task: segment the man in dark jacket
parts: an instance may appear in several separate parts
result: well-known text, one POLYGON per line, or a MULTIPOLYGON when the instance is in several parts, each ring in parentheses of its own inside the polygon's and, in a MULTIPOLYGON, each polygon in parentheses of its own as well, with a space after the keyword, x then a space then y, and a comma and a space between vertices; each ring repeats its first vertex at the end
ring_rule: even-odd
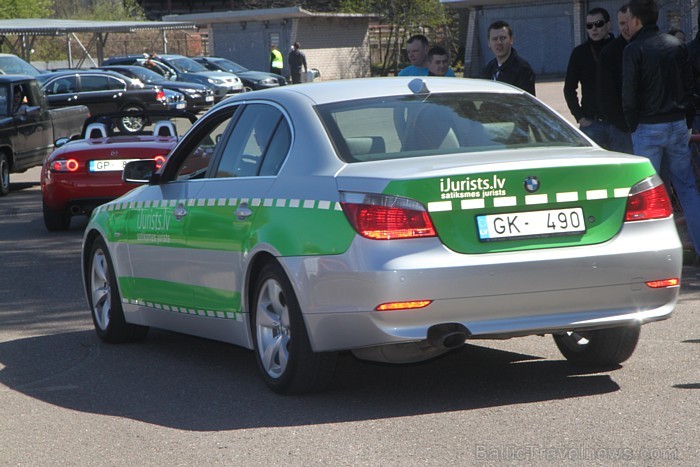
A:
MULTIPOLYGON (((693 102, 696 113, 692 127, 696 132, 700 130, 700 30, 694 39, 689 42, 687 46, 689 56, 693 71, 694 79, 694 89, 693 102)), ((698 24, 700 28, 700 13, 698 16, 698 24)))
POLYGON ((610 135, 610 123, 605 121, 598 107, 597 96, 597 74, 596 70, 600 52, 604 47, 613 41, 609 12, 603 8, 593 8, 588 13, 586 19, 586 28, 589 39, 573 49, 569 59, 563 93, 569 109, 583 132, 601 146, 609 149, 610 135), (577 91, 580 82, 581 86, 581 97, 580 104, 577 91))
POLYGON ((623 112, 621 99, 623 70, 622 68, 623 52, 631 36, 629 30, 629 13, 627 5, 623 5, 617 13, 618 28, 621 34, 602 49, 598 60, 597 99, 598 109, 604 120, 610 123, 610 135, 608 143, 609 150, 627 153, 633 153, 631 137, 623 112))
POLYGON ((504 21, 496 21, 489 26, 488 31, 488 45, 495 56, 487 65, 483 73, 483 78, 491 80, 503 82, 516 86, 535 96, 535 74, 532 68, 528 62, 520 57, 512 46, 513 42, 513 32, 511 26, 504 21))
POLYGON ((700 254, 700 196, 696 188, 695 176, 692 169, 688 141, 688 124, 694 113, 690 103, 693 86, 693 76, 686 48, 676 37, 661 33, 656 25, 659 10, 656 0, 631 0, 629 4, 631 41, 623 53, 623 73, 622 104, 628 126, 631 131, 635 154, 647 157, 659 174, 663 165, 670 177, 670 181, 684 211, 688 229, 696 254, 700 254))
POLYGON ((304 53, 301 50, 299 42, 295 42, 288 56, 288 62, 291 72, 291 80, 293 84, 299 84, 302 82, 301 77, 302 68, 303 66, 304 72, 308 71, 307 66, 306 58, 304 53))

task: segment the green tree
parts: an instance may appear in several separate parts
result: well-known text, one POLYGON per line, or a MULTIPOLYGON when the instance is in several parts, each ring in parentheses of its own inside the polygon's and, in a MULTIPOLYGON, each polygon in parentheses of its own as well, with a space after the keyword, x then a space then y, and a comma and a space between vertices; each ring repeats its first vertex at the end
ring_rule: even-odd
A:
POLYGON ((137 0, 124 0, 120 1, 106 0, 93 0, 88 3, 86 8, 81 0, 56 0, 56 17, 61 18, 81 20, 112 21, 134 21, 145 20, 145 14, 143 9, 137 0))
POLYGON ((380 48, 382 52, 382 62, 379 66, 381 74, 387 74, 390 70, 397 71, 399 52, 403 47, 405 42, 410 35, 417 33, 422 33, 430 37, 433 32, 445 30, 447 25, 451 23, 451 19, 443 5, 437 0, 342 0, 340 6, 340 12, 373 14, 378 15, 383 23, 389 26, 389 37, 383 38, 380 48))
POLYGON ((53 0, 0 0, 0 19, 35 18, 50 18, 53 13, 53 0))

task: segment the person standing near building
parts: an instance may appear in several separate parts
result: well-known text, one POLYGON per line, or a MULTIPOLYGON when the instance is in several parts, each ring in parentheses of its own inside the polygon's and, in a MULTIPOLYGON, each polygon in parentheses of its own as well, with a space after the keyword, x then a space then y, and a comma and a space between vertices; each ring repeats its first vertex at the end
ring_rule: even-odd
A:
POLYGON ((483 78, 506 83, 513 85, 535 96, 535 81, 536 77, 532 68, 528 62, 519 56, 513 46, 513 31, 510 25, 504 21, 496 21, 489 26, 488 31, 488 47, 494 53, 495 58, 489 61, 483 72, 483 78))
POLYGON ((598 108, 604 120, 610 124, 609 133, 608 149, 615 151, 633 154, 632 141, 622 107, 622 80, 623 70, 622 66, 623 52, 631 36, 629 29, 629 13, 627 5, 623 5, 617 12, 617 19, 620 35, 602 49, 599 56, 598 65, 597 93, 596 93, 598 108))
POLYGON ((281 52, 277 48, 277 44, 271 44, 270 49, 271 47, 270 60, 270 69, 271 73, 276 73, 274 74, 282 75, 284 63, 283 65, 283 57, 281 52))
POLYGON ((593 8, 586 15, 586 28, 588 40, 574 48, 569 59, 563 92, 568 108, 579 125, 579 129, 598 144, 609 149, 610 124, 603 117, 599 109, 596 95, 597 91, 597 67, 600 51, 614 39, 611 33, 611 25, 609 12, 602 8, 593 8), (581 98, 579 103, 577 90, 580 82, 581 88, 581 98))
POLYGON ((623 62, 622 105, 628 126, 632 133, 634 153, 649 158, 657 173, 662 174, 662 166, 666 169, 685 216, 687 226, 696 254, 700 255, 700 195, 697 190, 694 172, 692 168, 688 133, 689 123, 694 114, 691 102, 693 86, 693 76, 686 48, 676 37, 661 33, 657 25, 659 9, 656 0, 631 0, 628 5, 630 14, 629 29, 632 35, 629 45, 623 50, 623 62))
POLYGON ((292 49, 288 56, 288 62, 291 72, 291 76, 292 84, 301 84, 301 78, 302 66, 304 71, 304 72, 308 71, 306 58, 304 53, 300 50, 300 46, 299 42, 294 42, 292 49))
MULTIPOLYGON (((428 59, 428 53, 430 49, 428 40, 423 34, 417 34, 412 36, 408 39, 406 49, 409 60, 411 64, 403 69, 398 74, 398 76, 429 76, 428 59)), ((446 76, 455 77, 454 72, 449 66, 445 75, 446 76)))

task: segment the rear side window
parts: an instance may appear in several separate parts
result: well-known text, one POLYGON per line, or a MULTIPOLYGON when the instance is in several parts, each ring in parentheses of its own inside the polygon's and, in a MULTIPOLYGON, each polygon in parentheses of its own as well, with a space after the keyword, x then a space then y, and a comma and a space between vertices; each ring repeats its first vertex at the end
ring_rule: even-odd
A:
POLYGON ((113 77, 97 75, 88 75, 84 76, 81 76, 81 88, 83 92, 98 91, 113 90, 126 89, 125 83, 113 77))
POLYGON ((318 106, 317 110, 340 158, 347 163, 465 152, 490 151, 528 147, 557 146, 589 146, 588 142, 559 117, 530 96, 517 94, 475 93, 452 93, 386 98, 377 98, 342 102, 318 106))
POLYGON ((288 127, 282 113, 274 106, 262 104, 250 104, 244 108, 242 114, 237 120, 226 145, 223 150, 219 166, 214 177, 246 177, 264 175, 276 175, 289 150, 291 139, 288 127))

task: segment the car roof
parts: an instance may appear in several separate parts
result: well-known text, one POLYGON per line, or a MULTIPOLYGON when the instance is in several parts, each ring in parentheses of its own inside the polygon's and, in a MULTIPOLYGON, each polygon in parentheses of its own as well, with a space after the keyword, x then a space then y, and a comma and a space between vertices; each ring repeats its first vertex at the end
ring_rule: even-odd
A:
POLYGON ((76 74, 103 74, 123 79, 127 77, 114 71, 109 70, 95 69, 70 69, 66 70, 59 70, 53 71, 49 73, 48 79, 55 76, 69 75, 76 74))
POLYGON ((20 81, 27 80, 25 81, 35 80, 35 77, 27 75, 0 75, 0 83, 12 83, 20 81))
POLYGON ((518 94, 526 94, 524 91, 509 85, 494 81, 478 79, 446 77, 421 77, 409 76, 407 77, 384 77, 326 81, 290 86, 281 86, 266 90, 261 94, 249 95, 245 94, 232 97, 227 101, 240 100, 249 100, 256 97, 284 100, 291 99, 295 96, 308 98, 317 105, 330 103, 370 98, 397 96, 403 96, 414 93, 409 89, 409 84, 413 81, 419 84, 425 83, 430 93, 453 93, 474 92, 518 94))

